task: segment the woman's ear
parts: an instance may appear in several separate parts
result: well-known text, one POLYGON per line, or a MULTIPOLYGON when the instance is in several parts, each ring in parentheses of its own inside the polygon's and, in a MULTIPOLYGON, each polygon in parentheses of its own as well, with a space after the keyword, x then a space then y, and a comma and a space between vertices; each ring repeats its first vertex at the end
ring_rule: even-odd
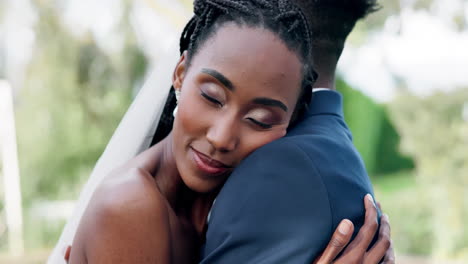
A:
POLYGON ((186 73, 187 67, 187 51, 184 51, 179 60, 173 73, 173 85, 174 89, 179 90, 180 90, 186 73))

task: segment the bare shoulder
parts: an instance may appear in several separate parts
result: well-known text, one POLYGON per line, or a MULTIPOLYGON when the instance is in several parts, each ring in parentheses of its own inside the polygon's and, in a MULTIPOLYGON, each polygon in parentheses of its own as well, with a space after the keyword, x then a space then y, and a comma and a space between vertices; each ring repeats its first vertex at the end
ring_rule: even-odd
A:
POLYGON ((105 209, 105 213, 115 213, 119 214, 123 213, 128 214, 127 210, 137 210, 137 212, 145 214, 150 214, 167 210, 165 200, 161 193, 160 193, 155 181, 151 174, 144 170, 139 168, 130 168, 116 175, 111 175, 104 180, 100 185, 93 196, 93 201, 94 205, 105 209), (147 209, 154 209, 152 210, 145 210, 147 209))
POLYGON ((167 204, 164 198, 159 191, 154 180, 150 174, 142 169, 132 168, 106 178, 95 192, 81 221, 74 241, 71 257, 71 263, 84 263, 88 262, 97 263, 170 263, 170 227, 167 204))

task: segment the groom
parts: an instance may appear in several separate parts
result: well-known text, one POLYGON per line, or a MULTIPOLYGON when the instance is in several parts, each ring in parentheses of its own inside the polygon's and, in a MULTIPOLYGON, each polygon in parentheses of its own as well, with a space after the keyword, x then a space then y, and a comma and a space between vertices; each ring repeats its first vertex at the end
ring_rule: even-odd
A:
POLYGON ((231 175, 220 192, 213 206, 209 220, 205 246, 202 253, 202 263, 311 263, 325 247, 334 230, 342 219, 348 218, 355 224, 355 235, 364 222, 364 212, 362 198, 373 190, 361 158, 353 145, 351 133, 344 120, 342 109, 342 97, 335 89, 335 70, 347 37, 357 21, 377 9, 376 0, 291 0, 302 8, 309 21, 312 33, 314 62, 319 78, 313 88, 313 98, 308 111, 302 121, 289 131, 286 136, 259 149, 249 156, 231 175))

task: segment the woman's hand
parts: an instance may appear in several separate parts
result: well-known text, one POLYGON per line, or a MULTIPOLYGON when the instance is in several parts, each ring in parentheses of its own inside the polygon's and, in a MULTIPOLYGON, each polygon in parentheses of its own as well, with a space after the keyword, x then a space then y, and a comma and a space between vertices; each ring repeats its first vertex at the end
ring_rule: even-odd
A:
POLYGON ((351 239, 354 229, 352 222, 346 219, 341 221, 324 252, 314 262, 314 264, 375 264, 379 263, 390 264, 395 264, 395 257, 390 236, 390 226, 388 216, 384 214, 381 218, 381 224, 379 232, 379 237, 376 243, 367 251, 368 248, 373 239, 378 227, 377 219, 377 210, 370 195, 366 195, 364 200, 366 211, 365 222, 361 229, 353 241, 348 245, 351 239), (336 258, 345 247, 346 249, 339 258, 336 258))

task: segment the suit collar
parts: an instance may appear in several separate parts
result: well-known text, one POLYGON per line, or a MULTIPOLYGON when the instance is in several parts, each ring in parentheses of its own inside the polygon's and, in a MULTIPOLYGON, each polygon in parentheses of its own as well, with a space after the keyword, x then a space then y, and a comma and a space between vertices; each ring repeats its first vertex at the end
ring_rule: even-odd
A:
POLYGON ((309 105, 308 115, 313 115, 330 114, 339 116, 343 118, 343 103, 342 96, 339 92, 332 90, 320 90, 313 93, 312 99, 309 105))

